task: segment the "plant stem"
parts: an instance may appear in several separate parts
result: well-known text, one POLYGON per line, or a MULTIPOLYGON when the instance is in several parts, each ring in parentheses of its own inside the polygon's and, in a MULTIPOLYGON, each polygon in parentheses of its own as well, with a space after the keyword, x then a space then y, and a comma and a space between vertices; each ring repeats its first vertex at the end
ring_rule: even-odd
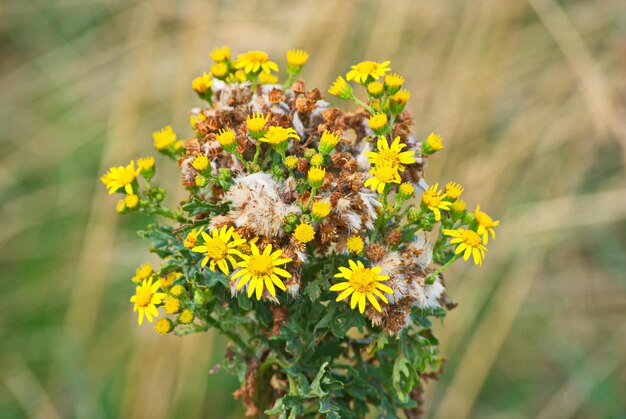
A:
POLYGON ((433 284, 435 281, 436 276, 443 272, 453 263, 459 258, 460 258, 461 254, 455 254, 451 259, 438 269, 429 275, 426 279, 425 283, 429 285, 433 284))

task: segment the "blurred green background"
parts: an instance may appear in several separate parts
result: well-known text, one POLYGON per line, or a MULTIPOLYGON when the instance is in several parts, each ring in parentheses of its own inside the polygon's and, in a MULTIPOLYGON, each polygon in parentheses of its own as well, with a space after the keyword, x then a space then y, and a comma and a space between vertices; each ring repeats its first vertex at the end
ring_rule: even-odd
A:
MULTIPOLYGON (((182 338, 157 336, 149 326, 138 328, 128 300, 133 288, 129 280, 136 266, 152 259, 135 231, 151 220, 115 214, 115 201, 97 179, 109 166, 152 153, 150 132, 170 122, 183 136, 191 134, 186 110, 201 103, 190 88, 190 79, 210 67, 209 51, 228 43, 235 53, 262 48, 284 66, 284 51, 291 47, 305 48, 312 56, 303 73, 309 87, 318 86, 325 91, 334 78, 362 59, 391 60, 394 70, 406 76, 418 136, 436 131, 446 139, 446 149, 432 159, 427 174, 428 182, 463 182, 470 207, 479 204, 502 222, 482 269, 459 263, 448 277, 449 294, 461 304, 437 328, 448 363, 440 383, 431 383, 425 395, 429 418, 626 418, 626 4, 623 0, 581 1, 530 0, 386 1, 351 0, 255 1, 2 0, 0 10, 0 417, 50 418, 165 418, 176 417, 239 418, 243 410, 229 397, 238 384, 223 372, 209 376, 208 369, 223 356, 225 340, 209 333, 182 338)), ((176 168, 159 157, 157 180, 172 191, 168 201, 173 205, 183 196, 176 168)))

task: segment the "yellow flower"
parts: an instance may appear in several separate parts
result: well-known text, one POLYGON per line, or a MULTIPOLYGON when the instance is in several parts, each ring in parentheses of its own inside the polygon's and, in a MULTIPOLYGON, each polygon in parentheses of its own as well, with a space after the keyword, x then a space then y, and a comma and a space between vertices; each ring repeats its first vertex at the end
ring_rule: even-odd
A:
POLYGON ((489 233, 494 240, 496 235, 495 232, 494 227, 498 226, 500 222, 499 220, 494 221, 489 215, 484 212, 480 211, 480 205, 478 205, 474 213, 477 224, 478 222, 477 234, 482 235, 482 239, 485 244, 488 243, 489 233))
POLYGON ((380 77, 385 75, 385 73, 392 70, 388 67, 391 61, 386 61, 382 63, 371 61, 363 61, 355 65, 351 66, 351 70, 346 75, 347 81, 354 80, 364 85, 368 80, 376 80, 380 77))
POLYGON ((278 72, 278 65, 274 62, 270 61, 267 53, 260 51, 249 51, 239 55, 235 64, 236 69, 243 69, 246 74, 252 73, 256 73, 260 71, 267 73, 273 71, 278 72))
POLYGON ((297 164, 299 160, 297 157, 293 156, 289 156, 285 158, 284 162, 285 166, 289 169, 293 169, 297 164))
POLYGON ((299 242, 304 244, 309 242, 314 239, 315 233, 313 228, 310 224, 300 223, 296 228, 293 234, 294 238, 299 242))
POLYGON ((252 113, 254 114, 246 116, 246 123, 249 133, 254 137, 259 138, 264 135, 265 131, 265 126, 269 119, 269 115, 265 115, 259 112, 252 113))
POLYGON ((368 123, 371 129, 376 133, 380 135, 385 130, 388 120, 386 115, 382 113, 377 113, 369 118, 368 123))
POLYGON ((259 81, 263 84, 277 84, 279 80, 277 76, 270 73, 266 73, 264 72, 259 75, 259 81))
POLYGON ((333 132, 326 130, 325 129, 320 139, 319 150, 321 154, 327 155, 331 153, 333 149, 334 149, 341 139, 339 135, 333 132))
POLYGON ((185 247, 190 249, 196 246, 198 242, 198 238, 203 230, 204 227, 198 227, 200 228, 195 228, 188 233, 185 238, 183 243, 185 247))
POLYGON ((316 154, 312 156, 310 160, 311 165, 315 166, 319 166, 323 164, 324 160, 324 157, 320 154, 316 154))
POLYGON ((307 177, 309 184, 312 188, 318 188, 323 185, 324 180, 326 175, 326 170, 318 167, 311 167, 308 172, 307 177))
POLYGON ((452 206, 452 210, 459 213, 465 211, 466 207, 466 203, 465 201, 461 199, 457 199, 453 204, 452 206))
POLYGON ((236 137, 235 133, 232 129, 228 128, 229 129, 224 129, 220 130, 216 136, 217 141, 224 149, 228 151, 233 150, 236 146, 236 137))
POLYGON ((133 189, 132 184, 139 172, 139 171, 135 169, 134 161, 132 161, 126 166, 111 167, 108 172, 103 175, 100 179, 108 189, 108 193, 112 194, 119 190, 117 189, 123 188, 127 194, 133 194, 133 189))
POLYGON ((434 133, 431 133, 427 138, 422 145, 422 152, 425 154, 432 154, 444 148, 443 142, 441 137, 434 133))
POLYGON ((243 83, 247 81, 246 75, 243 70, 238 70, 234 72, 236 73, 230 73, 226 79, 226 82, 231 83, 243 83))
POLYGON ((406 147, 406 144, 400 142, 400 136, 396 137, 390 146, 386 138, 383 135, 377 142, 377 152, 366 152, 365 155, 368 156, 370 162, 378 167, 383 166, 388 166, 395 170, 402 172, 404 171, 404 165, 415 163, 416 161, 413 156, 416 152, 412 151, 402 151, 402 149, 406 147))
POLYGON ((435 220, 440 222, 441 218, 441 214, 440 210, 449 210, 452 204, 451 202, 443 200, 445 195, 441 196, 441 191, 438 191, 438 183, 432 186, 422 193, 422 201, 426 207, 432 211, 435 215, 435 220))
POLYGON ((449 242, 452 244, 458 244, 455 250, 455 255, 464 252, 463 258, 466 262, 471 255, 475 264, 481 266, 485 256, 486 248, 481 242, 480 236, 475 232, 471 230, 461 229, 452 230, 448 229, 443 230, 444 235, 450 236, 454 238, 449 242))
POLYGON ((193 252, 205 253, 205 256, 200 266, 205 267, 210 260, 209 269, 214 272, 216 264, 222 272, 227 275, 229 274, 228 262, 230 262, 233 268, 238 264, 232 255, 241 255, 236 247, 245 242, 245 239, 233 239, 233 235, 234 227, 228 228, 225 224, 221 229, 215 228, 211 236, 203 231, 201 234, 204 241, 202 245, 192 248, 193 252))
POLYGON ((139 203, 139 199, 138 195, 134 194, 129 194, 131 195, 127 195, 124 199, 124 201, 126 208, 133 209, 137 207, 139 203))
POLYGON ((174 150, 181 150, 184 146, 184 142, 181 140, 177 141, 176 141, 173 146, 174 150))
POLYGON ((158 334, 163 335, 167 334, 173 330, 173 325, 171 320, 167 318, 160 318, 155 324, 154 329, 158 334))
POLYGON ((116 210, 119 214, 123 214, 126 210, 125 204, 123 199, 121 200, 119 200, 116 205, 116 210))
POLYGON ((292 261, 292 258, 280 258, 283 250, 279 249, 272 253, 272 245, 268 244, 261 255, 257 245, 253 243, 251 245, 251 255, 242 255, 243 260, 238 263, 239 270, 230 277, 233 280, 239 279, 236 289, 238 290, 248 283, 248 297, 251 297, 256 291, 256 299, 260 300, 265 286, 272 296, 276 295, 275 286, 284 291, 287 289, 279 276, 286 278, 290 278, 293 276, 287 271, 278 267, 292 261))
POLYGON ((333 95, 342 99, 351 99, 353 96, 353 90, 351 86, 346 81, 343 77, 339 76, 333 83, 329 89, 328 92, 333 95))
POLYGON ((153 169, 155 164, 155 161, 153 157, 144 157, 146 158, 141 158, 137 160, 137 164, 139 172, 144 172, 149 171, 153 169))
POLYGON ((206 121, 206 117, 204 114, 200 113, 197 114, 193 113, 189 115, 189 122, 191 126, 195 129, 197 124, 202 121, 206 121))
POLYGON ((289 67, 299 68, 303 66, 308 60, 309 56, 307 52, 303 50, 299 49, 291 49, 287 51, 286 56, 287 62, 289 67))
POLYGON ((446 184, 445 189, 445 195, 455 200, 459 198, 465 189, 459 183, 453 182, 451 181, 446 184))
POLYGON ((172 287, 171 287, 170 291, 169 291, 171 295, 175 297, 179 297, 182 296, 185 291, 185 288, 181 285, 179 284, 172 287))
POLYGON ((194 319, 194 313, 189 309, 184 309, 181 313, 178 318, 178 322, 181 324, 190 324, 194 319))
POLYGON ((331 210, 331 206, 328 202, 324 201, 316 201, 312 206, 311 214, 318 220, 320 220, 324 218, 329 214, 331 210))
POLYGON ((286 149, 288 139, 301 140, 295 129, 291 128, 286 128, 278 126, 270 126, 263 137, 259 138, 259 141, 267 143, 280 149, 284 148, 286 149))
POLYGON ((351 295, 350 305, 353 310, 358 303, 360 313, 365 312, 366 298, 376 310, 382 312, 381 306, 376 298, 377 297, 385 303, 389 303, 383 292, 393 294, 393 290, 389 287, 381 283, 389 279, 388 275, 379 275, 382 269, 377 266, 366 268, 360 260, 356 262, 349 260, 349 268, 343 267, 339 267, 339 272, 333 277, 346 279, 346 282, 340 282, 330 287, 330 291, 340 292, 335 301, 340 301, 345 299, 351 295))
POLYGON ((171 272, 162 277, 159 278, 159 282, 162 288, 167 288, 171 287, 174 282, 183 275, 179 272, 171 272))
POLYGON ((153 268, 150 263, 146 263, 138 267, 135 271, 135 275, 131 280, 134 282, 138 283, 144 280, 149 278, 154 272, 153 268))
POLYGON ((211 74, 203 73, 202 75, 197 77, 192 80, 192 89, 199 94, 203 94, 210 90, 212 86, 212 78, 211 74))
POLYGON ((228 73, 229 67, 228 69, 228 65, 224 62, 218 62, 211 67, 211 74, 215 77, 219 79, 223 79, 228 73))
POLYGON ((348 251, 354 254, 360 254, 362 251, 364 247, 364 242, 362 238, 358 236, 353 236, 349 238, 348 238, 346 242, 346 247, 348 251))
POLYGON ((383 92, 384 86, 381 82, 375 81, 373 82, 372 82, 367 85, 367 89, 368 93, 374 97, 379 97, 381 96, 383 92))
POLYGON ((406 104, 410 98, 410 93, 408 90, 402 89, 396 93, 392 96, 390 97, 390 101, 397 104, 402 105, 406 105, 406 104))
POLYGON ((410 182, 404 182, 399 186, 398 190, 398 194, 400 198, 405 200, 411 198, 413 195, 415 190, 413 186, 410 182))
POLYGON ((164 309, 165 313, 170 314, 175 314, 179 312, 181 307, 181 303, 179 299, 174 297, 169 296, 165 298, 164 303, 164 309))
POLYGON ((191 164, 197 171, 201 171, 205 170, 208 166, 209 162, 208 157, 204 155, 198 155, 191 163, 191 164))
POLYGON ((382 193, 386 185, 392 183, 400 183, 401 179, 399 173, 397 169, 390 166, 375 166, 374 168, 370 169, 369 173, 374 175, 374 177, 369 178, 364 184, 365 187, 369 187, 373 191, 377 191, 378 193, 382 193))
POLYGON ((221 62, 226 61, 230 59, 230 49, 228 46, 224 46, 220 48, 219 47, 214 49, 210 54, 210 57, 216 62, 221 62))
POLYGON ((141 284, 136 286, 136 293, 129 299, 134 305, 134 312, 138 312, 138 323, 140 326, 143 322, 144 314, 150 323, 152 323, 153 317, 158 317, 158 312, 156 305, 161 303, 166 294, 157 292, 160 285, 159 280, 153 283, 151 278, 143 280, 141 284))
POLYGON ((154 147, 158 150, 162 150, 167 148, 175 142, 177 138, 175 133, 171 125, 168 125, 162 129, 158 131, 153 132, 152 135, 154 142, 154 147))
POLYGON ((394 73, 386 74, 384 79, 385 85, 389 94, 393 94, 397 92, 404 83, 404 78, 398 74, 394 73))

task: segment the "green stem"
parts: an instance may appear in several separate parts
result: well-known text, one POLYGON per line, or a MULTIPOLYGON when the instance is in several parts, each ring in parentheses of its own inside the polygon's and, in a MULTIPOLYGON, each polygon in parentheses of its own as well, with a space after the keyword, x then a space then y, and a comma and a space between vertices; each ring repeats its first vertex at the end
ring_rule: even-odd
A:
POLYGON ((451 259, 438 269, 429 275, 426 279, 425 283, 429 285, 433 284, 435 282, 436 276, 443 272, 453 263, 462 256, 460 255, 462 254, 455 254, 451 259))
POLYGON ((221 327, 219 323, 209 315, 204 318, 209 324, 215 328, 221 333, 228 337, 248 355, 253 355, 253 351, 241 338, 241 337, 236 334, 221 327))
POLYGON ((350 99, 358 105, 364 108, 370 112, 371 115, 372 113, 372 111, 370 106, 363 102, 355 96, 353 95, 350 99))
POLYGON ((257 139, 256 146, 256 150, 253 158, 252 165, 255 166, 257 165, 261 149, 261 145, 259 141, 257 139))
POLYGON ((317 189, 318 188, 312 188, 310 196, 305 206, 305 208, 308 208, 312 201, 316 193, 317 189))
POLYGON ((153 212, 156 214, 163 216, 182 223, 186 223, 188 221, 182 214, 178 213, 174 213, 173 211, 166 207, 160 206, 156 206, 158 207, 155 207, 153 212))

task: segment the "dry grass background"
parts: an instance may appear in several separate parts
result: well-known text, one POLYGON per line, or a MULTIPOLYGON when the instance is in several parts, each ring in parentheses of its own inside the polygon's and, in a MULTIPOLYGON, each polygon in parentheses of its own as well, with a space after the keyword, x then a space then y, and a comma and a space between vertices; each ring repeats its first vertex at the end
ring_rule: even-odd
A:
MULTIPOLYGON (((626 157, 626 4, 621 0, 583 1, 528 0, 390 1, 347 0, 239 1, 4 0, 0 5, 0 323, 0 417, 79 418, 241 417, 242 411, 229 397, 237 382, 222 373, 210 376, 206 372, 223 354, 224 339, 207 333, 182 339, 156 336, 149 327, 137 328, 129 303, 129 278, 136 265, 147 259, 146 246, 133 232, 150 220, 118 216, 97 177, 110 165, 151 153, 150 132, 171 121, 180 132, 187 129, 186 109, 199 104, 189 86, 191 78, 208 67, 211 48, 228 43, 235 52, 263 48, 280 61, 288 47, 306 48, 312 57, 303 74, 309 84, 326 88, 335 76, 362 59, 391 59, 394 69, 407 77, 416 131, 423 136, 434 129, 446 138, 447 149, 431 161, 429 181, 462 181, 471 205, 478 203, 503 221, 483 268, 456 266, 448 279, 450 295, 461 304, 437 327, 448 362, 442 381, 431 385, 426 395, 430 418, 626 417, 626 177, 624 173, 626 157)), ((159 166, 158 181, 179 192, 175 167, 159 166)))

